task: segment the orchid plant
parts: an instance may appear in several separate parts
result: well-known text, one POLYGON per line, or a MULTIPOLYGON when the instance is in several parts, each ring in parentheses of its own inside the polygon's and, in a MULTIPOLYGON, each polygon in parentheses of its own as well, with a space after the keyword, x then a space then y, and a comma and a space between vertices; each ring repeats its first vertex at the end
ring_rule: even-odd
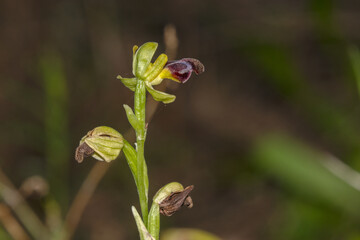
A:
POLYGON ((76 150, 75 159, 80 163, 86 157, 92 156, 94 158, 101 161, 110 162, 116 159, 122 150, 133 176, 138 192, 142 216, 141 217, 133 205, 132 210, 138 229, 141 240, 159 240, 160 224, 160 214, 167 216, 171 216, 183 206, 190 208, 193 206, 192 200, 189 194, 193 190, 193 186, 189 186, 185 188, 178 182, 174 182, 167 184, 158 191, 153 198, 150 212, 148 209, 148 194, 149 184, 147 166, 144 155, 144 149, 146 138, 147 126, 145 118, 146 95, 147 91, 155 100, 167 104, 175 101, 176 96, 156 90, 153 86, 158 85, 165 79, 169 79, 181 83, 185 83, 190 77, 192 73, 201 74, 204 70, 204 66, 199 60, 191 58, 185 58, 175 61, 168 61, 168 57, 164 54, 160 54, 153 64, 151 61, 158 46, 156 42, 148 42, 139 47, 134 45, 133 50, 133 78, 128 78, 118 77, 127 88, 134 92, 134 109, 125 104, 123 105, 129 122, 136 133, 136 144, 132 145, 118 132, 112 128, 105 126, 97 127, 89 132, 81 139, 80 144, 76 150))

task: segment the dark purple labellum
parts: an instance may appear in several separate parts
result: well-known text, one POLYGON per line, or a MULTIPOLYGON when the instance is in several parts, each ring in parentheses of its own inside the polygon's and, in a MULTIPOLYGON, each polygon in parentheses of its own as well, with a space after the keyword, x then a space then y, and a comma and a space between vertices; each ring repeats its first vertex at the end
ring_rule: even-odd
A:
POLYGON ((165 67, 168 68, 171 73, 173 77, 182 83, 185 83, 190 77, 193 70, 197 75, 203 72, 204 72, 204 66, 199 60, 191 58, 186 58, 179 60, 175 61, 171 61, 166 64, 165 67))

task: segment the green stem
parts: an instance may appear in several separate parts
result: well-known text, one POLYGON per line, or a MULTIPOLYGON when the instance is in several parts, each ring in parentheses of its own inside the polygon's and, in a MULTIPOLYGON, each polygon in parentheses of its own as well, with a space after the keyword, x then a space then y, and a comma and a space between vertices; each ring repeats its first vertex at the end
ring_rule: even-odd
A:
POLYGON ((143 221, 145 225, 147 225, 148 219, 148 179, 146 165, 144 155, 144 148, 146 135, 145 120, 146 93, 145 82, 138 79, 135 91, 134 102, 134 106, 135 114, 137 118, 140 123, 140 129, 136 130, 137 154, 137 172, 138 192, 143 221))

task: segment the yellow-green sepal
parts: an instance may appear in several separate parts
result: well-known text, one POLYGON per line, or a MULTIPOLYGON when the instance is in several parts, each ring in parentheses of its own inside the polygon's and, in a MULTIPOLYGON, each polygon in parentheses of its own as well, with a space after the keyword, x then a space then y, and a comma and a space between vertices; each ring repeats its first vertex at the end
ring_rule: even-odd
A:
POLYGON ((147 90, 152 96, 156 101, 160 101, 166 104, 171 103, 175 101, 176 97, 177 96, 173 95, 163 92, 157 90, 152 87, 151 83, 147 82, 145 82, 146 86, 145 84, 147 90))
POLYGON ((123 146, 123 141, 119 141, 119 139, 113 139, 110 137, 99 137, 95 138, 89 138, 84 141, 95 151, 94 155, 91 155, 97 160, 109 162, 116 159, 120 152, 123 146))
POLYGON ((153 202, 157 204, 159 204, 165 199, 173 193, 176 192, 180 192, 184 190, 184 189, 183 185, 177 182, 171 182, 159 189, 158 191, 153 198, 153 202))
POLYGON ((139 214, 134 206, 132 206, 132 212, 136 222, 140 237, 141 240, 155 240, 148 231, 139 214))
POLYGON ((135 78, 123 78, 119 75, 118 74, 117 79, 121 80, 124 85, 128 88, 133 91, 135 91, 136 86, 137 82, 137 79, 135 78))
POLYGON ((138 48, 135 53, 133 59, 133 74, 138 78, 144 80, 145 73, 150 65, 151 63, 152 58, 158 46, 158 43, 154 42, 147 42, 138 48))

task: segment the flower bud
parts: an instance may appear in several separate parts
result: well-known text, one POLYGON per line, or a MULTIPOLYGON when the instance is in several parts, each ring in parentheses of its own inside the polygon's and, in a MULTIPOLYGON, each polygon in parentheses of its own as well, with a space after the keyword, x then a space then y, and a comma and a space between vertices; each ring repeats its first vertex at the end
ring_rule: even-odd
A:
POLYGON ((75 154, 75 158, 80 164, 85 157, 91 156, 100 161, 104 161, 109 162, 116 159, 120 153, 121 150, 124 144, 124 140, 121 134, 112 128, 105 126, 100 126, 88 132, 86 136, 81 139, 80 144, 76 150, 75 154))

